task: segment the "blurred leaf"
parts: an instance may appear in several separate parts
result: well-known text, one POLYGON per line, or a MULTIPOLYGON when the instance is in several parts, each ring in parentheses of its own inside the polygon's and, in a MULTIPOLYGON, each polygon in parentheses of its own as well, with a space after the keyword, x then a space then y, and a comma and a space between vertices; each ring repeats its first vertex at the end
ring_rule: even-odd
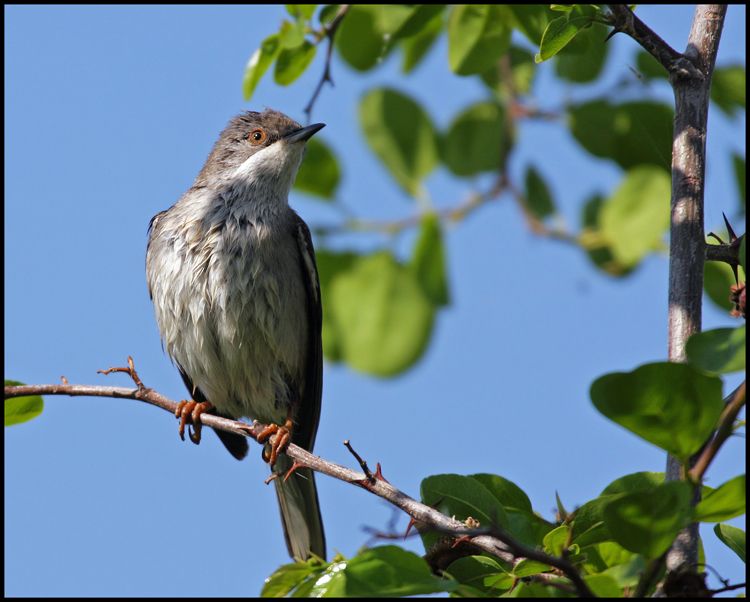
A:
POLYGON ((572 134, 587 151, 595 156, 613 160, 625 169, 644 164, 651 164, 663 168, 666 172, 670 171, 673 121, 673 109, 667 104, 651 101, 628 102, 617 105, 612 104, 605 100, 596 100, 573 106, 569 110, 569 123, 572 134))
POLYGON ((506 508, 514 508, 528 512, 533 512, 532 505, 526 493, 513 482, 498 475, 486 473, 477 473, 469 476, 484 485, 500 502, 506 508))
POLYGON ((734 152, 732 156, 732 161, 736 179, 740 201, 740 208, 742 213, 745 214, 746 200, 746 162, 745 158, 734 152))
POLYGON ((732 479, 714 490, 698 503, 694 511, 693 520, 701 522, 721 522, 745 514, 746 510, 746 478, 744 474, 732 479))
POLYGON ((687 356, 690 363, 706 371, 723 374, 744 370, 746 361, 745 344, 745 324, 736 328, 723 328, 700 332, 693 335, 689 338, 686 348, 687 356))
POLYGON ((588 83, 593 81, 601 74, 608 55, 609 45, 605 43, 608 28, 601 24, 596 23, 590 27, 579 32, 577 36, 558 54, 555 63, 556 74, 561 78, 571 82, 580 83, 588 83))
POLYGON ((547 533, 553 529, 555 525, 543 519, 531 511, 523 510, 507 506, 506 511, 508 519, 507 531, 516 539, 522 543, 534 547, 542 545, 543 540, 547 533))
POLYGON ((243 80, 243 96, 245 101, 249 101, 261 78, 279 54, 281 47, 279 34, 272 34, 266 38, 261 44, 260 48, 253 53, 247 64, 243 80))
POLYGON ((452 71, 459 75, 468 75, 481 73, 491 67, 509 47, 511 32, 503 7, 496 5, 457 5, 452 8, 448 23, 449 64, 452 71))
POLYGON ((647 79, 668 79, 668 74, 665 68, 651 54, 644 50, 639 50, 636 56, 636 66, 640 75, 647 79))
POLYGON ((295 189, 330 200, 334 198, 341 176, 338 162, 330 147, 317 137, 312 137, 306 144, 305 155, 294 184, 295 189))
MULTIPOLYGON (((32 396, 16 397, 5 399, 5 427, 29 421, 41 414, 44 406, 42 397, 37 395, 32 396)), ((21 382, 6 379, 4 382, 5 386, 20 386, 25 384, 21 382)))
POLYGON ((704 264, 704 291, 711 300, 719 307, 727 311, 732 310, 732 304, 730 300, 730 288, 735 282, 731 267, 726 263, 706 261, 704 264))
POLYGON ((342 5, 333 4, 329 5, 324 5, 319 13, 318 18, 321 25, 326 25, 331 23, 335 18, 341 6, 342 5))
POLYGON ((663 472, 652 472, 643 471, 632 473, 619 478, 613 481, 604 489, 600 495, 613 495, 623 493, 631 493, 637 491, 651 490, 655 487, 664 483, 665 475, 663 472))
POLYGON ((555 215, 556 209, 550 191, 541 175, 532 164, 527 167, 525 178, 525 193, 527 204, 527 208, 537 219, 542 220, 551 215, 555 215))
POLYGON ((589 258, 597 268, 613 276, 620 277, 626 276, 633 271, 633 267, 626 267, 617 261, 611 249, 601 233, 601 218, 602 210, 605 204, 605 199, 599 194, 595 194, 584 202, 582 213, 582 220, 583 231, 580 237, 580 244, 585 250, 589 258))
POLYGON ((661 169, 651 166, 642 166, 629 170, 618 188, 602 207, 600 219, 602 234, 618 263, 627 266, 637 265, 648 252, 658 249, 670 222, 670 208, 671 180, 669 175, 661 169))
POLYGON ((361 100, 359 110, 360 121, 366 139, 370 147, 386 166, 391 174, 408 193, 414 196, 418 195, 422 179, 433 170, 438 160, 437 136, 430 117, 419 104, 409 97, 395 90, 386 88, 379 88, 369 91, 361 100))
POLYGON ((725 524, 718 524, 714 526, 714 531, 719 539, 728 547, 745 563, 746 561, 746 537, 745 532, 738 528, 725 524))
POLYGON ((526 50, 512 45, 508 52, 510 63, 511 82, 501 78, 500 62, 505 59, 501 58, 499 62, 480 75, 483 82, 502 100, 518 95, 526 95, 530 93, 533 82, 537 69, 533 59, 533 54, 526 50))
POLYGON ((649 491, 640 491, 619 497, 610 502, 604 509, 605 521, 610 532, 616 541, 625 548, 650 558, 656 558, 668 549, 679 531, 690 522, 692 489, 686 481, 676 481, 662 484, 649 491))
POLYGON ((510 588, 514 583, 515 579, 496 559, 484 556, 468 556, 459 559, 450 564, 445 572, 459 582, 473 587, 485 594, 497 594, 510 588))
POLYGON ((368 549, 324 573, 317 581, 310 593, 310 597, 398 597, 423 595, 453 590, 457 584, 453 580, 435 576, 425 560, 413 553, 396 546, 389 545, 368 549))
POLYGON ((434 27, 434 23, 442 23, 442 14, 446 5, 434 4, 426 4, 424 5, 415 5, 407 16, 393 33, 394 38, 399 39, 424 35, 426 31, 434 27))
POLYGON ((592 383, 590 394, 595 407, 605 416, 649 442, 684 460, 701 447, 713 430, 723 408, 721 380, 717 377, 704 374, 690 365, 662 362, 643 365, 632 372, 607 374, 592 383))
POLYGON ((316 252, 316 259, 321 289, 321 295, 324 300, 322 304, 322 344, 325 357, 331 362, 339 362, 344 360, 343 353, 341 346, 342 335, 339 333, 331 299, 331 291, 333 283, 337 278, 348 273, 359 259, 360 255, 353 252, 336 252, 319 248, 316 252))
POLYGON ((330 283, 327 298, 334 324, 337 350, 344 361, 356 370, 378 376, 391 376, 404 371, 420 359, 429 341, 433 326, 434 310, 411 270, 400 264, 388 252, 380 252, 372 255, 355 258, 349 268, 340 272, 330 283))
POLYGON ((287 49, 295 48, 304 42, 305 30, 304 22, 299 20, 294 22, 283 20, 279 33, 279 41, 282 48, 287 49))
POLYGON ((295 81, 305 70, 315 57, 316 50, 316 46, 306 40, 302 44, 294 48, 284 48, 279 54, 275 64, 274 79, 280 85, 288 85, 295 81))
POLYGON ((614 578, 608 575, 600 574, 596 575, 587 575, 583 577, 584 581, 597 598, 619 598, 623 597, 622 588, 614 578))
POLYGON ((287 4, 286 7, 287 11, 291 16, 295 17, 301 17, 308 20, 311 19, 316 9, 317 5, 291 5, 287 4))
POLYGON ((356 70, 367 71, 375 66, 385 51, 386 41, 384 36, 378 27, 376 10, 377 6, 357 5, 352 5, 339 26, 335 39, 336 48, 344 61, 356 70))
POLYGON ((537 4, 509 4, 508 7, 512 13, 517 27, 534 46, 539 46, 544 32, 551 19, 553 16, 547 8, 547 5, 537 4))
POLYGON ((482 102, 470 106, 454 119, 444 136, 440 148, 443 161, 454 174, 460 176, 472 176, 484 171, 495 171, 501 169, 512 144, 504 109, 498 102, 482 102))
POLYGON ((746 105, 746 80, 745 67, 742 65, 731 65, 724 67, 718 67, 714 70, 712 78, 710 94, 711 98, 722 111, 730 117, 734 117, 739 110, 744 110, 746 105))
MULTIPOLYGON (((432 16, 432 19, 425 24, 420 32, 403 38, 401 44, 403 50, 402 73, 407 74, 412 72, 434 45, 443 30, 443 26, 442 11, 432 16)), ((426 7, 436 5, 422 5, 426 7)))
POLYGON ((423 216, 418 237, 415 244, 411 261, 411 266, 428 299, 437 307, 448 305, 450 301, 448 287, 444 244, 440 221, 437 215, 433 213, 428 213, 423 216))
MULTIPOLYGON (((633 554, 613 542, 606 542, 598 545, 603 546, 616 546, 629 555, 627 560, 617 563, 604 570, 601 575, 607 576, 611 578, 621 587, 627 587, 632 588, 637 585, 646 567, 646 562, 642 556, 633 554)), ((616 597, 622 597, 621 594, 616 597)))
POLYGON ((584 16, 573 16, 565 15, 551 20, 548 24, 542 36, 539 48, 539 52, 535 55, 535 62, 540 63, 553 57, 572 41, 582 30, 591 26, 591 18, 584 16))

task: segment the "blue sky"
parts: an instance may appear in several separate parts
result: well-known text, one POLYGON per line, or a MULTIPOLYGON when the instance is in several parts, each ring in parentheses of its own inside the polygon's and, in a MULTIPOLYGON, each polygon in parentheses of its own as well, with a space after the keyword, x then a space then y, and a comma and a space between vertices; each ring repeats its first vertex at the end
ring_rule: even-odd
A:
MULTIPOLYGON (((161 347, 144 276, 146 229, 151 216, 171 205, 193 181, 220 129, 239 110, 271 106, 303 121, 303 110, 322 70, 322 52, 308 72, 290 87, 278 87, 266 76, 248 105, 241 97, 242 72, 249 56, 286 14, 282 6, 149 6, 63 7, 9 6, 5 16, 5 377, 33 383, 71 382, 130 386, 124 375, 98 376, 95 370, 121 364, 132 354, 144 383, 178 400, 186 391, 161 347)), ((401 377, 387 381, 360 375, 343 366, 326 366, 323 411, 315 452, 337 463, 355 465, 342 443, 345 438, 373 465, 379 461, 391 483, 417 498, 421 479, 431 474, 493 472, 513 480, 529 494, 536 510, 550 519, 557 491, 569 509, 594 497, 612 480, 630 472, 664 470, 663 453, 599 416, 588 399, 588 387, 597 376, 666 358, 667 260, 652 256, 627 280, 614 280, 595 272, 581 252, 530 235, 516 207, 508 199, 489 205, 447 232, 452 305, 439 315, 429 350, 417 366, 401 377)), ((287 560, 273 489, 262 484, 267 472, 256 451, 242 464, 232 459, 210 432, 199 447, 178 441, 175 420, 157 409, 123 400, 49 397, 43 417, 5 432, 5 594, 9 596, 257 595, 266 576, 287 560)), ((480 83, 448 75, 445 40, 411 78, 403 79, 393 58, 363 77, 334 61, 335 88, 326 87, 312 117, 329 125, 321 134, 342 159, 341 202, 359 216, 382 219, 409 216, 417 210, 365 146, 357 120, 357 101, 366 90, 381 85, 397 86, 421 101, 441 128, 464 106, 487 96, 480 83)), ((510 172, 518 178, 533 160, 547 179, 568 223, 575 228, 581 199, 596 190, 610 191, 620 174, 611 164, 584 154, 560 124, 523 123, 510 172)), ((385 528, 393 512, 384 502, 356 488, 321 476, 318 481, 329 550, 351 555, 368 539, 361 526, 385 528)), ((734 214, 737 200, 727 149, 745 153, 744 117, 733 123, 712 109, 709 128, 707 229, 719 227, 723 210, 734 214)), ((562 87, 542 64, 536 91, 542 108, 557 109, 565 100, 589 98, 631 72, 636 44, 620 35, 613 39, 606 80, 593 90, 562 87)), ((675 48, 684 49, 693 12, 689 6, 641 6, 638 13, 675 48)), ((730 6, 718 63, 745 62, 745 8, 730 6)), ((426 182, 438 206, 453 206, 486 180, 457 180, 438 169, 426 182)), ((733 439, 708 475, 714 487, 744 471, 744 440, 733 439)), ((744 579, 744 566, 703 527, 709 563, 734 582, 744 579)), ((290 201, 310 225, 332 223, 339 214, 324 203, 294 193, 290 201)), ((370 250, 389 242, 377 237, 347 236, 335 244, 370 250)), ((707 302, 704 313, 705 329, 734 323, 707 302)), ((412 244, 411 233, 395 243, 402 252, 412 244)), ((672 97, 666 87, 655 93, 668 102, 672 97)))

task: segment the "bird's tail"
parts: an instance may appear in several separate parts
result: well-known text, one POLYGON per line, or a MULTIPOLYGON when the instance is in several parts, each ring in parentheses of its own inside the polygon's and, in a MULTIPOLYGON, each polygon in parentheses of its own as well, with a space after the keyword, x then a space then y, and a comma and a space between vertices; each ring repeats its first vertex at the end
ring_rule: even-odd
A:
POLYGON ((313 554, 325 559, 326 555, 325 538, 314 475, 310 469, 304 468, 298 469, 284 482, 284 475, 292 467, 292 461, 283 454, 277 459, 275 470, 280 476, 274 480, 288 550, 291 557, 298 560, 305 560, 313 554))

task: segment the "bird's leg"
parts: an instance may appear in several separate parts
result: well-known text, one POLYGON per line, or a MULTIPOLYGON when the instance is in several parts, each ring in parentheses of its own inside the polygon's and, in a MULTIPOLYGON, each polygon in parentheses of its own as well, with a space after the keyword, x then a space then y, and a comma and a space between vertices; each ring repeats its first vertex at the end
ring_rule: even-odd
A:
POLYGON ((270 443, 270 453, 267 458, 264 449, 263 459, 269 463, 273 469, 279 454, 284 451, 291 441, 293 428, 292 411, 291 406, 287 412, 287 417, 283 425, 280 425, 272 423, 265 427, 257 437, 258 443, 265 443, 272 435, 276 435, 270 443))
POLYGON ((197 402, 193 400, 187 401, 184 400, 178 403, 175 413, 175 416, 181 420, 178 429, 180 438, 184 441, 184 432, 186 424, 192 424, 194 429, 189 432, 190 440, 196 445, 200 443, 202 423, 200 418, 201 414, 208 412, 215 407, 209 402, 197 402))

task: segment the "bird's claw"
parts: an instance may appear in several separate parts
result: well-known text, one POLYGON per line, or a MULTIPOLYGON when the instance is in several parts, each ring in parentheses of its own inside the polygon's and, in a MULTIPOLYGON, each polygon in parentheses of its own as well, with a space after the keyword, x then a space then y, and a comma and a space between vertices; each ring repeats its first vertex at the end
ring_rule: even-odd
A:
POLYGON ((208 412, 213 409, 213 405, 209 402, 183 401, 179 402, 175 411, 175 416, 181 420, 178 429, 180 438, 184 441, 184 433, 186 425, 191 424, 193 428, 189 430, 189 436, 191 441, 196 445, 200 443, 202 424, 200 417, 202 414, 208 412))
POLYGON ((288 418, 283 425, 273 424, 267 425, 257 436, 258 443, 266 443, 273 435, 273 440, 270 441, 270 451, 267 455, 265 448, 263 454, 263 459, 270 464, 271 468, 273 468, 280 453, 286 449, 291 441, 292 436, 293 424, 292 419, 288 418))

